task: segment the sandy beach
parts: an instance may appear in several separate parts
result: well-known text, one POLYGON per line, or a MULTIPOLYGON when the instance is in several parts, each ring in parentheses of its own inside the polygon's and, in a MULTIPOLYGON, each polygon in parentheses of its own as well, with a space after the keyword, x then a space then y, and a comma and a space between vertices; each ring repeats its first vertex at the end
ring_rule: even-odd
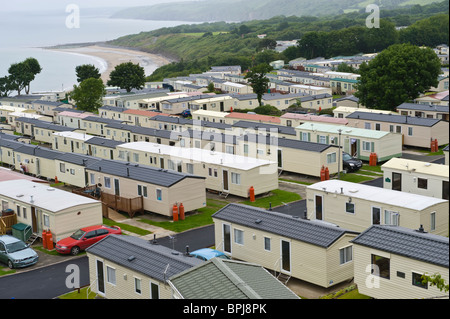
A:
POLYGON ((98 61, 103 67, 99 70, 102 74, 102 78, 105 84, 109 77, 110 72, 119 64, 127 62, 137 63, 144 68, 146 76, 150 75, 158 68, 172 62, 170 59, 158 55, 136 50, 125 49, 119 48, 105 47, 98 45, 89 45, 91 46, 74 47, 68 48, 50 49, 57 51, 91 56, 101 60, 98 61))

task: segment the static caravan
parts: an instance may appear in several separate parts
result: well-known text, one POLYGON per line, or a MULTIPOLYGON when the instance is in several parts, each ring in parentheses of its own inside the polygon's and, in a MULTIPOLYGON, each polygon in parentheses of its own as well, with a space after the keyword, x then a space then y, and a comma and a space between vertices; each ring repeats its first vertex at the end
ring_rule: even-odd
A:
POLYGON ((205 178, 189 174, 166 170, 139 164, 131 164, 127 162, 104 160, 99 160, 87 165, 86 169, 89 185, 101 184, 101 190, 103 193, 114 194, 121 197, 130 198, 142 197, 144 210, 165 216, 172 217, 174 204, 178 206, 182 203, 186 213, 204 207, 206 203, 205 178))
POLYGON ((26 180, 11 180, 9 181, 0 182, 0 200, 4 209, 8 208, 13 210, 17 216, 17 221, 31 226, 34 233, 41 234, 43 230, 51 230, 53 242, 56 242, 70 235, 77 230, 84 227, 102 224, 102 215, 101 202, 42 184, 26 180))
POLYGON ((171 299, 174 294, 171 288, 166 281, 171 277, 204 262, 196 258, 189 257, 182 253, 175 253, 173 249, 164 246, 157 243, 133 236, 115 235, 110 235, 86 249, 89 265, 89 279, 92 291, 103 298, 112 299, 171 299))
POLYGON ((255 190, 255 195, 263 194, 278 188, 278 174, 275 162, 208 150, 163 145, 145 142, 135 142, 116 146, 117 155, 117 159, 176 171, 206 177, 206 188, 219 193, 230 194, 246 198, 249 196, 249 189, 253 186, 255 190))
POLYGON ((439 146, 444 145, 449 143, 449 122, 439 119, 420 118, 416 117, 398 115, 382 114, 363 112, 354 112, 346 117, 349 122, 348 126, 351 126, 357 128, 372 129, 389 132, 401 133, 403 136, 403 144, 409 146, 425 148, 430 148, 430 141, 437 139, 439 146))
POLYGON ((266 123, 259 123, 241 120, 237 122, 232 125, 232 130, 233 134, 237 135, 252 134, 269 134, 278 136, 280 138, 296 139, 297 132, 296 132, 295 128, 281 125, 270 124, 266 123))
POLYGON ((310 85, 297 84, 295 85, 291 85, 289 89, 290 89, 290 93, 301 93, 309 95, 327 94, 332 95, 332 89, 329 87, 310 86, 310 85))
POLYGON ((383 173, 383 187, 385 188, 427 196, 449 200, 449 168, 445 165, 407 159, 401 158, 393 158, 381 166, 383 173))
POLYGON ((173 276, 168 280, 168 284, 172 287, 174 299, 264 299, 301 299, 297 295, 260 265, 222 258, 213 258, 204 263, 173 276), (197 279, 202 277, 202 281, 197 279))
POLYGON ((192 118, 201 121, 225 123, 225 117, 231 113, 216 111, 208 111, 210 110, 198 109, 200 110, 193 111, 192 114, 192 118))
POLYGON ((281 125, 292 127, 298 126, 307 122, 315 122, 327 124, 342 125, 347 125, 348 121, 344 119, 330 117, 308 114, 286 113, 280 117, 281 125))
POLYGON ((150 127, 150 119, 155 116, 169 116, 168 114, 164 114, 159 112, 154 112, 145 110, 140 110, 130 109, 123 111, 123 115, 128 124, 145 127, 150 127))
POLYGON ((335 118, 345 118, 349 115, 355 112, 364 112, 382 114, 387 114, 398 115, 398 113, 391 111, 374 109, 370 109, 362 107, 342 106, 337 106, 334 110, 333 108, 333 113, 335 118))
POLYGON ((84 133, 92 135, 101 136, 106 136, 106 126, 110 124, 117 124, 119 125, 123 123, 123 121, 106 118, 99 117, 95 116, 90 116, 81 120, 82 124, 81 127, 84 132, 84 133))
POLYGON ((61 151, 66 152, 86 154, 86 150, 87 151, 84 147, 86 141, 94 137, 94 136, 83 133, 73 132, 68 131, 64 132, 57 132, 53 133, 52 149, 61 151))
POLYGON ((340 144, 344 151, 364 161, 369 161, 371 153, 376 153, 378 162, 386 161, 394 157, 398 157, 402 156, 402 138, 401 134, 375 130, 363 129, 347 126, 342 126, 312 122, 308 122, 296 127, 300 140, 311 141, 319 143, 335 145, 336 146, 340 144))
POLYGON ((45 147, 41 147, 30 144, 24 144, 22 147, 15 149, 15 169, 19 171, 23 170, 25 174, 26 173, 34 175, 38 177, 42 176, 48 178, 54 178, 55 174, 55 167, 54 162, 56 158, 62 154, 62 152, 57 151, 49 149, 45 147))
POLYGON ((331 175, 338 172, 338 168, 342 170, 342 163, 338 166, 339 150, 338 146, 281 138, 274 136, 248 134, 238 138, 238 155, 247 156, 276 162, 278 170, 316 177, 320 177, 322 166, 327 167, 331 175))
POLYGON ((0 134, 0 161, 2 164, 6 164, 10 166, 14 166, 15 168, 15 161, 16 159, 15 154, 15 150, 27 144, 20 142, 10 138, 7 134, 0 134))
POLYGON ((78 130, 76 129, 68 128, 68 127, 55 124, 49 124, 51 123, 46 124, 46 122, 42 122, 38 123, 33 123, 34 129, 34 140, 43 143, 48 144, 52 144, 54 140, 54 138, 53 133, 60 132, 74 132, 78 130))
POLYGON ((308 218, 326 221, 345 228, 361 232, 373 225, 392 225, 415 229, 422 225, 427 232, 439 235, 447 236, 449 224, 449 201, 432 197, 396 191, 374 186, 337 180, 327 180, 307 186, 307 210, 308 218))
POLYGON ((93 113, 85 112, 81 113, 69 111, 64 111, 59 113, 58 113, 56 121, 58 123, 61 125, 66 126, 72 128, 81 129, 82 127, 82 119, 94 115, 93 113))
POLYGON ((449 293, 422 281, 421 276, 425 274, 431 276, 438 273, 445 283, 449 283, 449 238, 428 233, 419 228, 413 230, 406 228, 393 226, 374 225, 352 240, 354 257, 354 281, 357 285, 359 293, 378 299, 449 299, 449 293))
POLYGON ((250 122, 261 123, 266 123, 271 124, 280 125, 281 123, 280 117, 264 115, 247 113, 233 112, 228 114, 225 117, 225 123, 230 124, 234 124, 242 120, 250 122))
POLYGON ((86 172, 86 166, 94 163, 100 160, 99 158, 93 158, 95 157, 80 154, 68 153, 61 153, 63 154, 54 159, 55 175, 59 181, 64 183, 82 188, 86 187, 89 183, 88 178, 86 172))
POLYGON ((234 103, 234 99, 228 95, 219 95, 215 96, 209 96, 194 100, 190 103, 190 107, 191 111, 196 111, 200 110, 218 112, 229 112, 232 108, 234 103))
POLYGON ((318 221, 311 221, 255 207, 239 204, 229 204, 212 215, 215 232, 215 247, 234 259, 258 264, 279 275, 300 279, 318 286, 327 288, 344 281, 351 280, 353 276, 352 246, 350 242, 358 233, 318 221))
POLYGON ((97 157, 105 159, 109 159, 114 160, 115 146, 122 144, 122 142, 108 139, 100 137, 94 137, 84 141, 84 146, 81 147, 86 150, 86 154, 97 157))
POLYGON ((442 119, 448 121, 449 121, 449 105, 435 105, 412 103, 402 103, 401 105, 397 106, 397 110, 401 115, 428 118, 442 119))

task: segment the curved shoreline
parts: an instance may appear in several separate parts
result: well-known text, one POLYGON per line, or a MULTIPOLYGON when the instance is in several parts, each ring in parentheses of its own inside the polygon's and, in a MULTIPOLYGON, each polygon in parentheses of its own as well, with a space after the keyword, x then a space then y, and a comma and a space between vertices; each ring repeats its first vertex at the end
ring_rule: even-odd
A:
POLYGON ((95 58, 100 64, 104 66, 104 70, 100 70, 102 80, 106 83, 109 78, 109 74, 119 64, 127 62, 137 63, 144 68, 146 77, 150 75, 158 68, 164 65, 171 63, 173 60, 159 55, 153 54, 139 50, 135 50, 127 48, 114 47, 110 46, 104 46, 97 43, 81 45, 75 45, 46 48, 48 50, 88 56, 95 58))

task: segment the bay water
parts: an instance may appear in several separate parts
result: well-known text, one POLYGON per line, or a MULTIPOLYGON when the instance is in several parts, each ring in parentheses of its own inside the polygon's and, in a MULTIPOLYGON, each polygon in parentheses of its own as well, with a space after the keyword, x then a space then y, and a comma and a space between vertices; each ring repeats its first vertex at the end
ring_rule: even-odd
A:
POLYGON ((95 15, 91 14, 86 16, 81 15, 79 21, 79 27, 73 28, 66 23, 69 14, 62 10, 45 13, 45 12, 0 12, 0 77, 7 76, 10 65, 24 60, 29 57, 37 58, 43 70, 31 84, 31 91, 35 92, 65 90, 77 84, 75 70, 76 66, 84 64, 93 64, 102 72, 106 70, 106 62, 101 59, 86 55, 53 51, 43 48, 67 44, 99 42, 111 40, 126 35, 155 30, 164 27, 168 27, 192 23, 177 21, 155 21, 143 20, 111 19, 104 15, 95 15))

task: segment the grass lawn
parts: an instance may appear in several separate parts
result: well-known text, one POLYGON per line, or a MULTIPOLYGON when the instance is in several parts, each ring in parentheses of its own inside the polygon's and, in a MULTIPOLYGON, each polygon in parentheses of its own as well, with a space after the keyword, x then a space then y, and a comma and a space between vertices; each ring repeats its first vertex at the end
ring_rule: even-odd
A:
POLYGON ((340 180, 345 181, 351 182, 358 183, 366 181, 372 180, 376 177, 365 176, 359 175, 352 173, 348 174, 344 174, 340 176, 340 180))
POLYGON ((9 274, 12 274, 16 272, 14 269, 10 269, 5 266, 5 268, 1 268, 2 265, 3 267, 3 264, 0 264, 0 277, 1 276, 9 274))
POLYGON ((81 290, 80 291, 79 293, 78 290, 59 296, 58 299, 74 299, 72 300, 81 299, 94 299, 95 295, 95 293, 91 293, 89 294, 89 298, 87 298, 87 291, 88 287, 87 287, 79 289, 81 290))
POLYGON ((306 182, 291 180, 289 179, 279 178, 279 181, 282 181, 295 183, 305 185, 311 185, 315 183, 311 182, 306 182))
POLYGON ((254 203, 249 200, 244 201, 239 203, 246 205, 253 206, 268 209, 272 204, 272 207, 276 207, 284 204, 302 199, 299 194, 286 191, 278 189, 271 191, 271 195, 265 197, 257 198, 254 203))
POLYGON ((371 299, 371 297, 364 295, 359 293, 357 289, 355 289, 351 291, 347 293, 346 293, 336 299, 371 299))
POLYGON ((374 166, 366 165, 368 164, 363 164, 362 168, 360 169, 362 170, 371 171, 379 173, 383 173, 381 169, 381 165, 374 166))
POLYGON ((109 219, 105 218, 103 218, 103 224, 109 226, 118 226, 123 230, 124 230, 135 233, 142 236, 146 235, 151 234, 151 232, 147 230, 143 229, 137 227, 122 223, 119 223, 109 219))
POLYGON ((146 219, 139 219, 138 221, 159 227, 176 232, 182 232, 191 229, 212 224, 213 222, 211 215, 229 203, 223 201, 208 199, 205 207, 198 209, 196 213, 187 215, 185 220, 180 220, 176 222, 170 221, 157 222, 146 219))

